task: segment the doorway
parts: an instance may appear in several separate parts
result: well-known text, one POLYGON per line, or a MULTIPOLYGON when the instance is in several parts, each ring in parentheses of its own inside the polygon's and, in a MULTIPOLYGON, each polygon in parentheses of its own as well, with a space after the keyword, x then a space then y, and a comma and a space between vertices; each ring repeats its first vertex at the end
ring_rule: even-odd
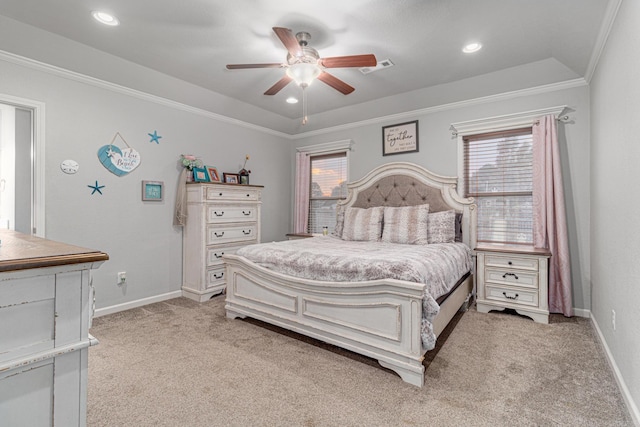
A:
POLYGON ((44 104, 34 101, 16 98, 0 94, 0 228, 13 230, 26 234, 31 234, 44 237, 44 141, 42 135, 44 135, 44 104))

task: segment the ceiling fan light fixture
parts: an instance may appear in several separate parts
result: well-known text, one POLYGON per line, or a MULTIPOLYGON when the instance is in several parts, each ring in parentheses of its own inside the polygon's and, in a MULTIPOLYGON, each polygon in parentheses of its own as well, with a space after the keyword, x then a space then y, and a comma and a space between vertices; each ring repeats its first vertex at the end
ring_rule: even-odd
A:
POLYGON ((290 104, 295 104, 299 102, 298 99, 292 96, 286 99, 286 102, 290 104))
POLYGON ((465 53, 471 53, 479 51, 482 47, 482 44, 481 44, 477 42, 473 42, 466 45, 462 50, 465 53))
POLYGON ((316 64, 310 63, 297 63, 289 66, 286 71, 286 74, 294 80, 299 86, 303 87, 307 87, 320 75, 321 71, 320 67, 316 64))
POLYGON ((91 13, 94 19, 103 24, 110 26, 118 26, 119 24, 119 20, 113 15, 106 12, 100 11, 92 11, 91 13))

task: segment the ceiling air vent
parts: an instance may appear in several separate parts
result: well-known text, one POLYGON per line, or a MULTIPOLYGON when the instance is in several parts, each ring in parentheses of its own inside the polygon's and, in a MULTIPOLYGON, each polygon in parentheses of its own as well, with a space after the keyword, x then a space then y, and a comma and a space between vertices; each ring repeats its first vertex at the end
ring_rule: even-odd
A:
POLYGON ((385 60, 378 61, 376 66, 374 67, 364 67, 358 69, 364 74, 368 74, 382 69, 387 68, 394 66, 393 62, 389 59, 385 59, 385 60))

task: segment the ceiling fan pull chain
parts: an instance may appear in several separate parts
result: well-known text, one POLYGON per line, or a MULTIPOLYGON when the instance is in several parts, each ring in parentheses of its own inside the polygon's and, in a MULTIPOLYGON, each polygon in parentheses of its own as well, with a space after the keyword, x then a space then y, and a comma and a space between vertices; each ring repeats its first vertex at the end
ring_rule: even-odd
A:
POLYGON ((307 121, 308 123, 307 108, 306 89, 306 85, 301 85, 302 91, 302 100, 303 116, 302 125, 306 125, 307 121))

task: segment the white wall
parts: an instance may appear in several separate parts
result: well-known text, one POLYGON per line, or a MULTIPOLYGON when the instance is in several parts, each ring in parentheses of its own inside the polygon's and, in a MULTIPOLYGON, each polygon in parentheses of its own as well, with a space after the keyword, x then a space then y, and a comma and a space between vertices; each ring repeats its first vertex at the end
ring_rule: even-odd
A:
POLYGON ((355 148, 350 157, 350 180, 359 179, 375 166, 394 161, 406 161, 419 164, 436 173, 456 177, 458 164, 457 143, 449 128, 452 123, 565 105, 576 111, 570 113, 571 123, 560 124, 559 129, 570 242, 574 306, 584 315, 590 307, 589 230, 589 106, 587 85, 576 87, 548 91, 543 90, 536 94, 506 96, 500 100, 492 98, 473 100, 439 108, 430 108, 428 112, 422 112, 376 123, 368 122, 358 127, 331 131, 317 132, 312 135, 302 135, 296 142, 297 146, 349 139, 355 141, 355 148), (419 152, 382 157, 382 126, 419 119, 419 152))
POLYGON ((111 259, 94 272, 98 309, 180 290, 182 278, 182 230, 172 225, 174 203, 178 177, 181 170, 178 161, 180 153, 195 153, 209 165, 217 166, 220 172, 237 172, 241 167, 246 153, 252 157, 247 166, 252 171, 250 183, 264 185, 262 227, 264 240, 281 240, 289 230, 290 218, 287 209, 292 191, 290 157, 293 145, 285 138, 181 109, 135 95, 129 95, 97 85, 89 84, 38 68, 0 60, 0 94, 44 102, 46 110, 46 238, 105 251, 111 259), (110 143, 116 132, 120 133, 132 147, 140 153, 142 161, 139 167, 125 177, 117 177, 99 163, 97 155, 98 148, 110 143), (165 200, 161 202, 141 202, 141 180, 165 181, 165 200), (76 175, 64 175, 59 166, 64 159, 73 159, 81 165, 76 175), (118 271, 127 271, 127 287, 118 287, 116 277, 118 271), (92 194, 87 185, 93 185, 97 179, 104 195, 92 194), (152 143, 147 134, 156 130, 161 137, 160 144, 152 143))
POLYGON ((592 138, 591 171, 591 207, 592 313, 634 402, 636 422, 640 423, 640 413, 637 408, 640 401, 640 311, 637 304, 640 300, 640 225, 637 219, 640 208, 640 200, 636 193, 639 187, 638 166, 640 159, 640 82, 638 78, 640 67, 640 54, 637 47, 640 42, 640 1, 626 0, 622 4, 591 83, 592 138), (612 310, 616 311, 616 330, 612 325, 612 310))

